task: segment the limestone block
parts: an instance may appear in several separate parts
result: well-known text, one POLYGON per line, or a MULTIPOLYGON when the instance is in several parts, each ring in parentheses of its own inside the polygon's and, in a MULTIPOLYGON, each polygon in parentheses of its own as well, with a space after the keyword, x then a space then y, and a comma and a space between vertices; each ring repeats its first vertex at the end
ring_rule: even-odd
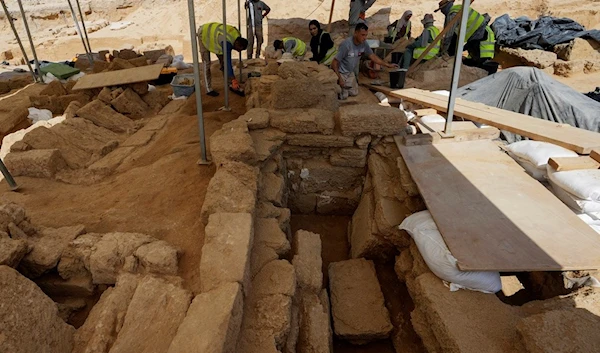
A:
POLYGON ((31 281, 15 270, 7 266, 0 266, 0 301, 2 308, 0 315, 0 326, 2 330, 2 340, 0 340, 0 352, 23 353, 37 352, 58 353, 71 352, 73 348, 73 336, 75 329, 63 321, 58 315, 57 305, 49 298, 31 281))
POLYGON ((243 115, 239 118, 243 118, 245 122, 246 121, 248 125, 248 129, 252 130, 268 128, 270 119, 269 111, 264 108, 255 108, 249 110, 243 115))
POLYGON ((334 89, 326 89, 325 85, 313 78, 306 77, 299 79, 281 79, 272 83, 271 106, 272 109, 309 108, 311 107, 335 111, 339 105, 336 93, 334 89))
POLYGON ((559 60, 554 63, 554 74, 560 76, 569 77, 575 74, 583 73, 586 65, 586 60, 565 61, 559 60))
POLYGON ((289 134, 286 138, 286 143, 293 146, 316 147, 322 148, 331 147, 352 147, 354 143, 354 139, 348 137, 336 135, 305 134, 289 134))
POLYGON ((244 309, 244 322, 243 327, 255 330, 265 331, 273 336, 277 349, 284 346, 291 328, 292 304, 292 297, 284 294, 275 294, 266 296, 251 296, 247 298, 247 302, 244 309))
POLYGON ((374 204, 372 192, 365 192, 352 218, 351 229, 349 236, 352 258, 359 258, 364 257, 374 259, 387 259, 395 250, 393 245, 384 239, 376 235, 377 229, 374 223, 374 204))
POLYGON ((412 213, 405 205, 396 199, 386 198, 382 198, 375 201, 374 217, 377 233, 389 242, 400 248, 408 247, 411 239, 407 232, 398 229, 398 226, 406 217, 411 215, 412 213))
POLYGON ((139 67, 148 65, 148 62, 146 58, 144 57, 138 57, 136 58, 128 59, 129 63, 130 63, 136 67, 139 67))
POLYGON ((382 136, 396 135, 403 131, 407 124, 407 117, 401 110, 390 107, 368 104, 357 104, 359 105, 344 106, 340 108, 340 124, 342 135, 355 137, 364 134, 368 134, 382 136))
POLYGON ((64 279, 69 279, 75 277, 83 277, 89 275, 90 261, 90 257, 93 249, 98 241, 102 238, 102 234, 88 233, 79 236, 68 244, 68 246, 64 249, 57 268, 59 275, 64 279))
MULTIPOLYGON (((407 193, 402 187, 402 179, 396 164, 395 154, 389 157, 380 155, 377 153, 371 153, 368 159, 369 175, 371 176, 375 200, 386 198, 397 199, 398 201, 402 201, 407 198, 407 193)), ((399 155, 399 151, 395 153, 399 155)))
POLYGON ((227 161, 237 161, 252 164, 256 162, 257 158, 253 140, 244 121, 237 121, 229 126, 224 125, 221 129, 216 131, 210 138, 210 149, 214 162, 218 165, 227 161), (241 127, 239 123, 244 123, 241 127))
POLYGON ((68 94, 65 88, 60 81, 56 80, 49 83, 46 86, 40 93, 40 95, 53 96, 59 96, 66 95, 68 94))
POLYGON ((125 140, 121 145, 123 147, 131 147, 144 146, 150 142, 155 134, 155 131, 141 130, 135 133, 125 140))
POLYGON ((388 337, 393 328, 380 286, 378 281, 373 262, 363 259, 354 259, 329 264, 329 273, 332 313, 335 333, 339 337, 354 342, 367 342, 388 337))
POLYGON ((322 260, 321 255, 321 239, 319 234, 314 233, 303 230, 298 230, 293 238, 295 254, 292 261, 296 274, 298 288, 307 290, 317 294, 323 286, 322 260))
POLYGON ((147 276, 140 280, 130 303, 119 334, 110 351, 112 353, 146 352, 151 353, 162 353, 167 351, 181 323, 184 319, 192 298, 190 292, 178 286, 161 279, 147 276))
POLYGON ((139 260, 139 263, 146 272, 158 274, 171 275, 177 275, 178 269, 178 250, 165 241, 159 240, 151 243, 142 245, 134 252, 134 256, 139 260))
POLYGON ((250 271, 250 278, 254 279, 264 266, 273 261, 279 259, 279 256, 275 250, 271 247, 264 243, 258 243, 253 246, 251 254, 250 271))
POLYGON ((318 109, 289 109, 287 110, 274 110, 270 111, 270 124, 271 126, 287 133, 303 134, 314 133, 329 135, 333 134, 335 124, 333 111, 318 109))
POLYGON ((255 221, 254 245, 262 244, 273 249, 278 255, 283 257, 290 251, 291 247, 286 235, 281 229, 277 220, 273 218, 257 218, 255 221))
POLYGON ((519 48, 515 48, 501 47, 498 52, 494 60, 500 63, 503 68, 507 68, 517 66, 531 66, 543 69, 553 66, 557 58, 556 53, 537 49, 531 50, 527 50, 519 48))
MULTIPOLYGON (((116 98, 111 101, 111 105, 113 106, 116 111, 132 119, 139 119, 143 118, 147 116, 150 109, 149 107, 132 88, 128 88, 116 98)), ((143 84, 147 87, 147 84, 143 84)))
POLYGON ((128 132, 134 130, 134 123, 130 119, 123 115, 116 112, 107 105, 98 100, 95 100, 87 104, 77 111, 77 115, 92 122, 97 125, 117 133, 128 132))
POLYGON ((274 173, 262 173, 261 176, 261 186, 259 194, 261 200, 271 202, 276 206, 280 207, 284 205, 286 200, 285 189, 285 182, 283 177, 274 173))
POLYGON ((177 333, 173 339, 167 353, 234 353, 242 321, 243 307, 243 297, 240 283, 227 283, 211 291, 197 295, 192 302, 183 321, 177 330, 177 333))
POLYGON ((63 114, 66 109, 71 102, 77 101, 83 105, 89 102, 89 98, 87 95, 80 93, 72 94, 58 96, 30 96, 30 101, 33 106, 39 109, 48 109, 54 114, 58 115, 63 114))
MULTIPOLYGON (((146 93, 141 97, 144 102, 148 105, 152 112, 157 113, 164 107, 171 102, 168 96, 168 92, 161 90, 153 90, 146 93)), ((147 84, 145 86, 147 89, 147 84)))
POLYGON ((250 135, 252 139, 258 162, 259 161, 265 161, 278 151, 279 147, 284 143, 286 134, 276 129, 264 129, 258 130, 250 131, 250 135))
POLYGON ((275 343, 275 339, 272 333, 266 330, 247 328, 249 327, 243 327, 239 335, 239 339, 236 348, 236 352, 253 353, 279 353, 275 343))
POLYGON ((75 117, 78 110, 82 107, 82 103, 78 101, 71 101, 65 110, 64 113, 66 119, 70 119, 75 117))
POLYGON ((254 235, 252 215, 247 213, 215 213, 210 216, 205 231, 205 238, 200 265, 201 292, 208 292, 226 283, 237 282, 243 286, 244 291, 248 290, 250 272, 250 258, 254 235))
POLYGON ((254 211, 257 197, 258 181, 258 169, 239 162, 228 162, 219 168, 209 183, 205 199, 202 208, 201 213, 202 223, 207 224, 209 215, 215 213, 247 213, 254 214, 254 211))
POLYGON ((356 146, 361 149, 367 149, 372 139, 371 135, 361 135, 355 139, 356 146))
POLYGON ((330 163, 335 166, 356 167, 365 167, 367 160, 367 149, 346 148, 342 148, 332 153, 330 160, 330 163))
POLYGON ((22 239, 0 238, 0 265, 5 265, 14 268, 16 268, 21 260, 27 253, 29 250, 28 242, 22 239))
POLYGON ((290 78, 300 79, 304 78, 308 76, 310 72, 307 66, 301 62, 292 61, 288 62, 284 62, 279 66, 278 70, 278 74, 280 77, 285 79, 290 78))
POLYGON ((271 202, 260 201, 257 205, 256 212, 256 218, 276 218, 278 221, 281 229, 284 231, 288 229, 291 215, 291 212, 289 208, 283 208, 274 206, 271 202))
POLYGON ((294 296, 296 289, 296 276, 294 267, 286 260, 274 260, 265 265, 259 272, 252 281, 252 295, 258 297, 262 297, 279 294, 284 294, 291 297, 294 296))
POLYGON ((103 87, 99 94, 97 98, 103 102, 107 104, 110 104, 113 98, 111 94, 112 90, 108 87, 103 87))
POLYGON ((7 167, 13 176, 27 176, 41 178, 53 178, 58 171, 68 167, 59 150, 55 149, 37 149, 23 152, 11 152, 6 156, 4 161, 7 167))
MULTIPOLYGON (((297 352, 302 353, 328 353, 333 352, 331 345, 332 335, 331 336, 330 318, 328 306, 321 303, 319 297, 314 293, 303 295, 300 316, 301 318, 297 352)), ((326 300, 329 300, 324 290, 326 300)))
POLYGON ((300 191, 303 193, 316 193, 333 190, 352 190, 363 184, 365 171, 364 168, 357 168, 332 166, 326 159, 315 158, 305 162, 301 174, 302 180, 300 184, 300 191))
POLYGON ((592 39, 575 38, 572 43, 564 45, 559 47, 558 51, 555 47, 555 52, 557 52, 559 58, 566 61, 589 60, 600 60, 600 44, 592 39))

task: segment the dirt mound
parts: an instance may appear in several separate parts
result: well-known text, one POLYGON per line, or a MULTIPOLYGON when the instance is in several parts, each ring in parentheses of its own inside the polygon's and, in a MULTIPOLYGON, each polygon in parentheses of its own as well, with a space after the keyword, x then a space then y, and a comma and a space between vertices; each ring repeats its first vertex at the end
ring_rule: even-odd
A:
MULTIPOLYGON (((418 88, 428 90, 449 90, 451 85, 451 81, 454 63, 454 57, 445 56, 434 59, 421 64, 412 72, 409 74, 408 79, 405 85, 406 88, 418 88)), ((460 73, 459 87, 463 86, 478 80, 489 75, 486 71, 479 68, 462 65, 460 73)))

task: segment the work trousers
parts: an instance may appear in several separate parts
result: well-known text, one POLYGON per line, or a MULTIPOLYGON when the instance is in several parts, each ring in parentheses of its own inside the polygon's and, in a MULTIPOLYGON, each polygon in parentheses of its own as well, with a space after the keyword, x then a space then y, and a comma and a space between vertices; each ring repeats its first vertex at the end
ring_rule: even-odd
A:
POLYGON ((340 94, 339 95, 339 100, 344 100, 351 96, 357 96, 359 92, 357 79, 353 71, 350 73, 340 73, 344 81, 344 85, 340 94))
MULTIPOLYGON (((211 63, 210 52, 204 45, 201 40, 202 34, 201 27, 197 34, 198 46, 202 62, 203 79, 203 83, 207 93, 213 91, 212 86, 211 67, 211 63)), ((217 55, 222 71, 224 68, 223 55, 217 55)))
POLYGON ((256 25, 255 24, 254 29, 251 24, 247 24, 247 37, 248 41, 247 56, 248 60, 252 58, 254 46, 254 37, 256 37, 256 42, 257 46, 255 58, 259 58, 261 53, 261 49, 263 42, 263 28, 262 24, 256 25))

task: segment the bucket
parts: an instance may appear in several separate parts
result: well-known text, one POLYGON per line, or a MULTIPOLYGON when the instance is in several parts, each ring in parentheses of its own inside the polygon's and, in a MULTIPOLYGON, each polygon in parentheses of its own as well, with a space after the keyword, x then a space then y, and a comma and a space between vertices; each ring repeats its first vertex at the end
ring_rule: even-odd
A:
POLYGON ((402 52, 392 52, 391 55, 392 53, 391 59, 391 63, 396 64, 400 64, 401 60, 402 60, 403 54, 402 52))
POLYGON ((172 78, 171 85, 172 86, 174 95, 178 97, 181 96, 189 96, 194 93, 195 89, 194 82, 194 74, 180 74, 172 78))
POLYGON ((390 78, 390 87, 393 88, 400 88, 400 89, 404 88, 405 81, 407 70, 408 69, 396 69, 398 70, 391 71, 389 72, 390 78))

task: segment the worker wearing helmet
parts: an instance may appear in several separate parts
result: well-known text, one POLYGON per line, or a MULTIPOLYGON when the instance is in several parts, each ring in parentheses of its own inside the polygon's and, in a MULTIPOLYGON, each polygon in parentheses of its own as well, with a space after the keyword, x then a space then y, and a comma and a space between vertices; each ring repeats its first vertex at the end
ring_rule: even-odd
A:
MULTIPOLYGON (((411 44, 405 50, 401 68, 408 69, 412 59, 418 59, 425 51, 429 44, 433 42, 436 37, 440 35, 440 30, 434 26, 434 18, 432 14, 426 14, 421 22, 424 27, 422 34, 411 44)), ((428 60, 432 59, 438 55, 440 48, 440 41, 435 46, 431 48, 429 52, 424 56, 422 60, 428 60)))
MULTIPOLYGON (((472 8, 470 8, 466 26, 465 45, 465 49, 480 47, 480 42, 484 40, 487 34, 486 29, 487 24, 490 22, 490 17, 486 14, 481 14, 472 8)), ((439 7, 436 11, 441 11, 445 16, 445 27, 458 15, 462 13, 462 5, 454 5, 455 0, 441 0, 439 3, 439 7)), ((444 41, 441 49, 441 53, 447 53, 451 55, 455 54, 459 30, 459 21, 453 25, 453 26, 444 39, 444 41)))

